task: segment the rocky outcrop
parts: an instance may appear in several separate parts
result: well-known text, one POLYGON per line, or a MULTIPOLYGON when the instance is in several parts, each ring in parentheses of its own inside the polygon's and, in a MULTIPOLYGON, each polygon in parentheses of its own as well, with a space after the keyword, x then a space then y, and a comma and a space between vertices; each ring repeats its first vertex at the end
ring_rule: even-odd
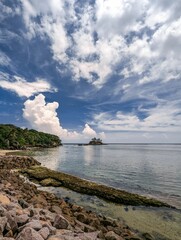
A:
POLYGON ((65 187, 77 192, 86 194, 91 195, 97 196, 109 201, 118 203, 126 205, 134 205, 132 206, 140 205, 147 206, 162 207, 162 206, 171 208, 171 206, 158 200, 144 197, 137 194, 130 193, 122 190, 117 189, 107 186, 93 182, 89 181, 64 173, 51 170, 45 167, 39 166, 34 166, 28 169, 24 169, 20 172, 22 173, 29 177, 31 180, 35 180, 37 182, 41 185, 46 186, 52 186, 56 187, 61 186, 65 187))
POLYGON ((40 163, 32 157, 26 156, 16 156, 10 155, 12 156, 0 156, 0 169, 19 169, 28 168, 35 165, 40 165, 40 163))

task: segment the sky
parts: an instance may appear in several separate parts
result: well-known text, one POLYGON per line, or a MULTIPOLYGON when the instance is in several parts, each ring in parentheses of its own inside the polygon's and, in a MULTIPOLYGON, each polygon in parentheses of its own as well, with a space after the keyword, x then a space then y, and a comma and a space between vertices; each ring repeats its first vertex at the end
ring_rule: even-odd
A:
POLYGON ((104 142, 123 143, 181 143, 181 0, 155 0, 54 0, 0 0, 0 123, 14 124, 22 128, 26 127, 58 135, 65 142, 87 142, 93 137, 100 137, 104 142))

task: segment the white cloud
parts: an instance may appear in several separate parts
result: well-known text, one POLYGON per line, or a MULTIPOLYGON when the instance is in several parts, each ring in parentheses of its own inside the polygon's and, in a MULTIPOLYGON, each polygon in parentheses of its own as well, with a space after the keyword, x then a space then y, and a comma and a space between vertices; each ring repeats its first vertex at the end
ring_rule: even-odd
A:
POLYGON ((50 83, 48 83, 45 79, 41 79, 37 78, 35 82, 28 82, 23 78, 16 76, 13 77, 13 81, 12 82, 9 75, 7 75, 1 74, 0 85, 0 87, 10 91, 15 92, 18 96, 23 97, 29 97, 38 93, 43 92, 52 92, 57 91, 56 89, 51 87, 50 83), (5 81, 4 79, 5 77, 5 81))
POLYGON ((23 115, 26 120, 29 121, 32 127, 40 131, 41 131, 54 134, 60 136, 67 136, 68 132, 67 130, 62 128, 60 125, 59 118, 58 119, 56 110, 59 106, 58 102, 48 103, 46 104, 45 100, 45 96, 41 94, 40 94, 33 99, 35 100, 27 100, 24 104, 23 115))
POLYGON ((73 73, 73 79, 78 81, 81 77, 97 88, 101 88, 115 73, 115 69, 119 69, 121 74, 126 78, 135 77, 141 84, 159 80, 166 81, 181 79, 179 68, 181 62, 180 55, 181 20, 180 15, 181 4, 179 0, 170 2, 171 1, 131 0, 122 1, 112 0, 97 0, 92 5, 85 3, 80 7, 76 1, 56 0, 51 1, 47 0, 43 2, 34 0, 23 0, 22 5, 24 20, 31 38, 37 35, 43 38, 48 37, 53 57, 60 65, 64 62, 73 73), (73 31, 67 31, 67 24, 74 25, 73 31), (36 17, 40 17, 40 24, 35 21, 36 17), (67 50, 73 54, 68 55, 67 50), (80 12, 75 11, 79 8, 80 12))
POLYGON ((87 124, 85 124, 85 128, 83 129, 82 133, 89 136, 94 136, 95 137, 97 135, 95 131, 87 124))
POLYGON ((105 113, 95 114, 93 123, 91 124, 95 125, 99 129, 106 131, 138 131, 145 132, 143 131, 158 132, 181 132, 181 114, 178 102, 174 103, 167 103, 163 102, 156 107, 148 110, 140 108, 139 111, 147 114, 148 116, 143 119, 139 118, 136 113, 129 113, 125 114, 125 113, 119 111, 115 114, 105 113))
POLYGON ((11 60, 6 54, 1 51, 0 52, 0 65, 3 66, 9 66, 11 64, 11 60))
POLYGON ((133 0, 122 1, 112 0, 113 1, 105 0, 97 0, 96 2, 96 6, 97 28, 98 32, 101 37, 107 37, 107 36, 111 37, 115 35, 125 34, 129 32, 130 31, 137 31, 140 29, 141 25, 141 17, 143 17, 148 1, 146 0, 139 1, 133 0))
MULTIPOLYGON (((38 35, 43 39, 48 37, 50 44, 50 48, 52 52, 54 59, 60 63, 67 63, 67 58, 66 51, 69 46, 71 41, 67 35, 64 25, 65 25, 66 14, 71 18, 71 13, 69 14, 65 13, 64 8, 64 1, 58 0, 53 0, 51 1, 47 0, 43 2, 39 1, 31 0, 23 0, 22 3, 24 21, 28 30, 27 37, 31 39, 38 35), (36 16, 41 18, 41 24, 37 23, 35 20, 36 16)), ((69 5, 71 7, 71 1, 69 5)))
POLYGON ((34 129, 45 132, 49 133, 54 134, 60 137, 63 141, 68 142, 80 142, 89 141, 91 137, 95 137, 96 136, 100 137, 105 138, 105 134, 103 132, 101 133, 96 133, 96 131, 91 128, 88 124, 84 124, 86 125, 81 133, 74 131, 70 131, 62 127, 58 116, 57 115, 57 109, 59 106, 58 102, 46 103, 44 94, 39 94, 32 100, 29 99, 24 103, 23 116, 30 124, 34 129))

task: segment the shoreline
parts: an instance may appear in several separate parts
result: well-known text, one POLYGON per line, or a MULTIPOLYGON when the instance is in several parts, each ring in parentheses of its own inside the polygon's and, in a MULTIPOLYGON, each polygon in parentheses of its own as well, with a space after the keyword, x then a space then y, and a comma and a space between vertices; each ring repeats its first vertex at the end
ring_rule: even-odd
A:
MULTIPOLYGON (((113 240, 111 239, 120 240, 140 240, 155 239, 155 237, 152 233, 145 229, 146 233, 142 228, 135 232, 135 227, 131 228, 121 220, 112 219, 96 212, 76 204, 76 202, 72 203, 65 198, 63 200, 61 195, 58 197, 52 193, 39 190, 36 186, 19 175, 19 169, 25 170, 35 168, 40 168, 40 163, 32 157, 26 156, 7 155, 5 156, 0 156, 0 183, 1 187, 0 194, 0 209, 1 207, 1 195, 6 196, 14 205, 14 201, 18 203, 18 199, 22 199, 28 204, 28 208, 26 208, 26 213, 30 208, 37 209, 41 209, 40 212, 46 209, 49 215, 54 214, 61 213, 61 216, 67 220, 69 229, 63 229, 64 233, 57 228, 53 233, 49 233, 49 237, 43 239, 52 240, 70 240, 76 239, 79 240, 91 240, 100 239, 113 240), (5 182, 4 187, 2 187, 2 182, 5 182), (12 202, 12 195, 14 199, 12 202)), ((28 222, 32 222, 32 218, 28 216, 28 222)), ((21 228, 16 232, 21 235, 21 228)), ((43 216, 47 224, 47 216, 43 216)), ((21 208, 18 204, 15 208, 21 208)), ((54 222, 52 221, 50 225, 53 226, 54 222)), ((36 215, 39 220, 40 216, 36 215)))
POLYGON ((80 240, 89 240, 104 239, 109 240, 113 239, 118 240, 132 240, 130 239, 140 240, 145 239, 141 233, 136 233, 120 220, 112 219, 95 213, 77 205, 69 203, 62 199, 57 197, 53 194, 48 192, 38 190, 36 186, 28 182, 22 177, 19 174, 18 169, 27 168, 39 164, 33 157, 26 157, 9 155, 0 157, 0 207, 1 211, 0 220, 0 237, 6 237, 10 240, 34 239, 47 240, 71 240, 75 239, 80 240), (28 238, 30 234, 32 238, 28 238))
POLYGON ((20 171, 20 172, 34 182, 42 186, 64 187, 79 193, 96 196, 108 201, 116 203, 125 205, 138 206, 145 206, 162 207, 166 207, 175 209, 175 207, 161 201, 151 198, 121 190, 101 184, 89 181, 66 173, 54 171, 40 165, 36 166, 33 166, 28 169, 24 169, 20 171))

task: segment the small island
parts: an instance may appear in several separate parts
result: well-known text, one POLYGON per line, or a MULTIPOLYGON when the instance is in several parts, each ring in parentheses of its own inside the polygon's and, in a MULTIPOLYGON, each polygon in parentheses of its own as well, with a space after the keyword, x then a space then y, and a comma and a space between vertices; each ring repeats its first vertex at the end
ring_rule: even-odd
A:
POLYGON ((79 143, 78 146, 83 146, 96 145, 106 145, 105 142, 104 144, 100 138, 94 138, 96 137, 92 138, 89 142, 90 143, 83 144, 85 143, 79 143))
POLYGON ((94 138, 96 137, 92 138, 88 145, 103 145, 103 143, 101 139, 99 138, 94 138))

